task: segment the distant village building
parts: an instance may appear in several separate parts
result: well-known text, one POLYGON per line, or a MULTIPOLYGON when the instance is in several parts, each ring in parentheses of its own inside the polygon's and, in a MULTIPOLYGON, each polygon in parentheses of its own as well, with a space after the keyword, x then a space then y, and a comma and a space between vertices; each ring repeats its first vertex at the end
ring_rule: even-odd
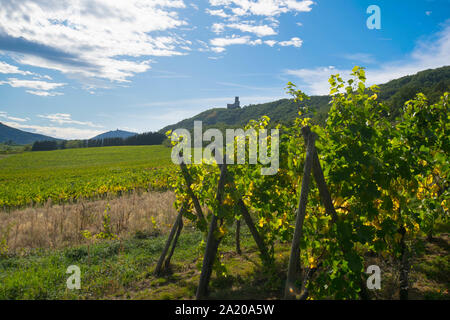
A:
POLYGON ((235 101, 234 104, 227 104, 227 109, 238 109, 240 108, 240 104, 239 97, 235 97, 235 101))

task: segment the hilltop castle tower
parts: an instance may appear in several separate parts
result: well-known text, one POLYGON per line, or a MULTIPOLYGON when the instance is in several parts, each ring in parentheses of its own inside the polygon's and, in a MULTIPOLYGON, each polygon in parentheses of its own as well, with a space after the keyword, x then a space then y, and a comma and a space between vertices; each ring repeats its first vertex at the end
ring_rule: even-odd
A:
POLYGON ((240 107, 240 103, 238 95, 236 98, 235 96, 235 100, 234 104, 227 104, 227 109, 239 109, 240 107))

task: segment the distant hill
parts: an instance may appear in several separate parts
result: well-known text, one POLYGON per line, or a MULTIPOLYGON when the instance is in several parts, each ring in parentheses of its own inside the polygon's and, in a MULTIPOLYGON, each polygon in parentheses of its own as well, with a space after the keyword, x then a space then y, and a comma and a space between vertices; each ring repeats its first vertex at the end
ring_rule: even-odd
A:
POLYGON ((112 131, 110 131, 96 136, 90 139, 93 140, 100 140, 110 138, 121 138, 125 139, 129 137, 131 137, 137 135, 137 133, 130 132, 117 129, 118 130, 112 131))
MULTIPOLYGON (((267 115, 273 123, 280 123, 287 124, 293 121, 297 116, 299 107, 306 104, 317 112, 314 117, 319 123, 323 123, 326 119, 329 108, 330 96, 312 96, 310 100, 299 104, 294 103, 292 99, 284 99, 268 103, 246 106, 240 109, 236 109, 216 108, 205 111, 193 117, 168 126, 159 131, 162 133, 179 128, 193 129, 193 121, 202 121, 205 129, 213 126, 219 129, 230 127, 241 127, 246 124, 252 119, 257 119, 263 115, 267 115)), ((414 75, 403 77, 380 85, 379 100, 383 102, 390 107, 393 116, 398 115, 400 109, 405 102, 415 97, 417 93, 422 92, 428 97, 431 103, 437 102, 440 96, 446 91, 450 92, 450 66, 422 71, 414 75)))
POLYGON ((14 128, 8 126, 0 122, 0 143, 11 141, 15 144, 23 145, 35 143, 33 142, 37 141, 58 141, 61 139, 58 139, 44 135, 27 132, 14 128))

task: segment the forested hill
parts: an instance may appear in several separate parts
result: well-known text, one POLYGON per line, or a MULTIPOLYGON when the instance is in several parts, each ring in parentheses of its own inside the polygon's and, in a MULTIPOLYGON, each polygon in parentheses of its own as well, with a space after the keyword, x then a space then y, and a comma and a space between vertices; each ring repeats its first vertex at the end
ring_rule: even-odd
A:
MULTIPOLYGON (((204 127, 215 127, 220 129, 227 127, 241 127, 248 123, 250 119, 256 119, 261 116, 266 115, 271 118, 272 123, 282 123, 286 124, 290 122, 297 116, 299 104, 295 104, 291 99, 284 99, 276 101, 262 104, 246 106, 240 109, 236 109, 216 108, 205 111, 191 118, 182 121, 176 124, 168 126, 160 130, 161 133, 178 128, 192 129, 194 121, 202 121, 204 127)), ((432 103, 437 101, 442 94, 446 91, 450 91, 450 66, 422 71, 414 75, 403 77, 380 85, 379 99, 389 105, 394 115, 396 115, 398 110, 403 106, 404 102, 413 98, 417 93, 422 92, 429 98, 432 103)), ((310 100, 306 102, 309 106, 316 110, 315 118, 320 122, 325 121, 329 106, 330 96, 312 96, 310 100)))
POLYGON ((116 131, 110 131, 96 136, 90 139, 93 140, 99 140, 113 138, 120 138, 125 139, 137 135, 137 133, 130 132, 117 129, 116 131))
POLYGON ((7 142, 11 142, 15 144, 19 144, 23 145, 30 144, 36 141, 58 141, 59 139, 39 134, 27 132, 14 128, 5 125, 0 122, 0 143, 7 142))

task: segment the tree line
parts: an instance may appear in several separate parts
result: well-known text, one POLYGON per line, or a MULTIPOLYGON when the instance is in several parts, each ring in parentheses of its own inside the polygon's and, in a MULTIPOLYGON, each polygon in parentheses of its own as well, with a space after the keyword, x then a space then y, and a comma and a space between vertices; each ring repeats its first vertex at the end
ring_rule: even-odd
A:
POLYGON ((164 134, 157 132, 149 132, 147 133, 140 134, 126 138, 110 138, 98 139, 76 140, 50 141, 35 141, 32 147, 32 151, 48 151, 62 149, 85 148, 96 147, 119 146, 126 146, 149 145, 161 145, 166 138, 164 134))

